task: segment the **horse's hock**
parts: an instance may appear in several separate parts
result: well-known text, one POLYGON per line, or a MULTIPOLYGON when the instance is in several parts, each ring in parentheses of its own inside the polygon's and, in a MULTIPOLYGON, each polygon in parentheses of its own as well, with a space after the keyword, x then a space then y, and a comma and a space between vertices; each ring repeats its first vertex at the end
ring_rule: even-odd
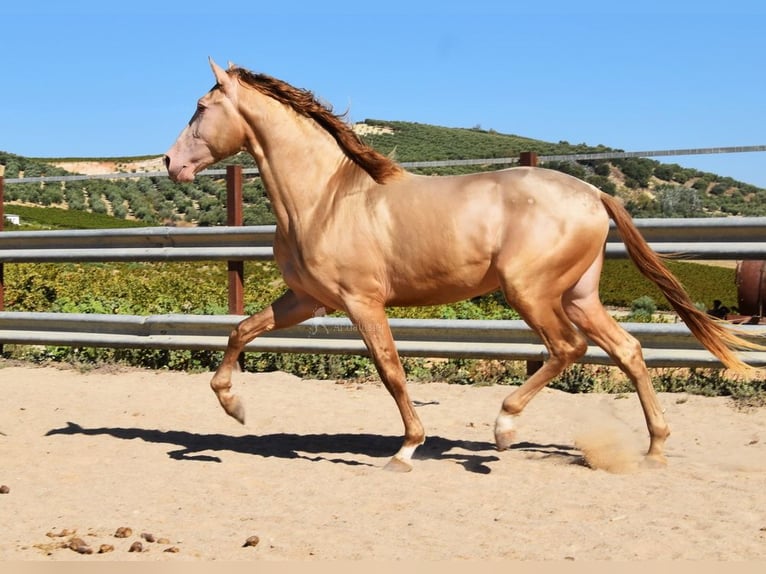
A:
POLYGON ((738 296, 739 313, 743 315, 747 315, 763 317, 764 300, 766 302, 766 261, 760 260, 745 260, 737 263, 736 274, 736 281, 738 296))

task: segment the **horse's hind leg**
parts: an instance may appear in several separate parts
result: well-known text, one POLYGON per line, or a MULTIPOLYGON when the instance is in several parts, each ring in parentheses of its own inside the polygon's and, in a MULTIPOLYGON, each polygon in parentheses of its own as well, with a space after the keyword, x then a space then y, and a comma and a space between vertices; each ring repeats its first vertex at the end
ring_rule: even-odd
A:
POLYGON ((240 355, 246 345, 255 338, 265 332, 290 326, 298 323, 309 318, 313 315, 320 304, 310 297, 288 290, 268 307, 260 312, 245 319, 231 332, 223 359, 212 379, 210 385, 227 414, 244 424, 244 408, 239 398, 231 392, 231 376, 240 355))
POLYGON ((575 286, 564 297, 564 307, 567 314, 586 336, 603 349, 614 361, 619 368, 630 378, 636 389, 644 413, 650 437, 650 444, 646 457, 649 463, 665 464, 664 444, 670 432, 644 360, 639 342, 619 325, 607 312, 598 297, 598 279, 601 268, 601 261, 599 258, 575 286))
POLYGON ((549 357, 542 367, 513 392, 505 398, 495 424, 495 439, 498 450, 504 450, 510 447, 515 439, 515 419, 537 393, 555 377, 585 353, 588 344, 574 327, 562 309, 560 300, 552 296, 547 297, 541 296, 529 299, 535 303, 527 306, 514 299, 513 305, 530 327, 538 333, 549 352, 549 357))

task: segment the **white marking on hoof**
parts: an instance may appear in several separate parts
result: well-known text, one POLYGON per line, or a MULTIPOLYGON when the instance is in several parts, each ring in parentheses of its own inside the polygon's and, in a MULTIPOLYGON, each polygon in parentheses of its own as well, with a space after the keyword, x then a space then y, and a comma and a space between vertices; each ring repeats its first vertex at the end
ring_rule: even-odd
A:
POLYGON ((496 419, 494 432, 496 445, 497 449, 502 451, 508 449, 514 442, 516 433, 515 416, 502 412, 501 412, 496 419))
POLYGON ((395 456, 397 458, 407 461, 411 460, 417 447, 418 446, 403 446, 395 456))

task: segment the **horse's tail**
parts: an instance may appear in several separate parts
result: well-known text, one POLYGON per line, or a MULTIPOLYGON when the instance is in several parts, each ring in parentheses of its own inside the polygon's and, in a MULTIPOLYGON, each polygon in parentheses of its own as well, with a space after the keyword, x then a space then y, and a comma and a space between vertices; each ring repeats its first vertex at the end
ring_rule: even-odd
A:
POLYGON ((766 347, 744 339, 722 321, 711 318, 708 314, 697 308, 678 280, 667 268, 659 255, 652 250, 634 224, 630 215, 618 200, 602 192, 601 200, 606 210, 615 223, 627 250, 629 256, 642 274, 655 283, 696 338, 728 368, 742 374, 753 374, 758 370, 743 362, 735 353, 734 349, 766 350, 766 347))

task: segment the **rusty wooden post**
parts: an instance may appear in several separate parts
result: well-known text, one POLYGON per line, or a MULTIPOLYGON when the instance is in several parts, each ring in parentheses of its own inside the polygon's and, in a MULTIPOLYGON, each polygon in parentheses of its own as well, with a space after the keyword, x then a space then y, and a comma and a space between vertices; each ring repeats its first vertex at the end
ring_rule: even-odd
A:
POLYGON ((763 317, 766 304, 766 261, 762 260, 745 260, 737 262, 735 281, 737 288, 739 315, 748 315, 759 318, 763 317))
POLYGON ((527 166, 536 167, 538 164, 538 158, 536 152, 521 152, 519 158, 519 164, 522 166, 527 166))
MULTIPOLYGON (((227 226, 243 226, 242 166, 238 165, 229 165, 226 169, 227 203, 227 226)), ((232 315, 244 315, 244 261, 227 261, 228 279, 228 312, 232 315)), ((245 371, 245 356, 242 352, 238 358, 238 364, 241 371, 245 371)))
MULTIPOLYGON (((519 164, 522 166, 537 167, 538 163, 538 158, 536 152, 526 151, 528 152, 521 152, 519 159, 519 164)), ((543 366, 543 361, 537 360, 528 360, 526 363, 526 372, 527 376, 531 376, 543 366)))
MULTIPOLYGON (((243 220, 242 167, 238 165, 228 165, 226 171, 227 195, 227 226, 243 226, 243 220)), ((228 261, 228 308, 229 314, 244 315, 244 261, 228 261)))

